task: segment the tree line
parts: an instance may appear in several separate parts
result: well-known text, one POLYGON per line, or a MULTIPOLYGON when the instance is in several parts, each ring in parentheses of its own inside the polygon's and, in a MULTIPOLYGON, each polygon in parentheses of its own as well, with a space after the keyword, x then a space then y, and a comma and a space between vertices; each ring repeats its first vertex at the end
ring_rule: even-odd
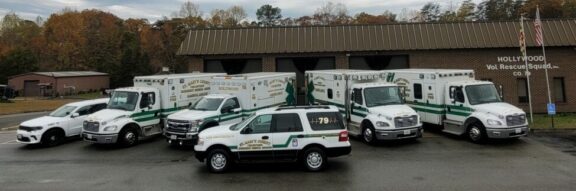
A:
POLYGON ((352 16, 345 4, 328 2, 317 8, 313 14, 296 17, 283 17, 281 8, 263 4, 256 12, 256 20, 250 20, 244 8, 240 6, 233 6, 223 9, 215 9, 206 14, 201 11, 200 5, 189 1, 182 4, 179 10, 174 11, 170 17, 165 17, 152 23, 145 19, 134 18, 122 19, 110 13, 95 9, 88 9, 80 11, 67 8, 52 14, 45 20, 40 17, 33 21, 23 19, 14 12, 9 13, 2 18, 0 25, 0 83, 5 84, 8 76, 35 71, 55 71, 92 70, 111 74, 111 87, 127 86, 131 85, 133 76, 154 74, 160 71, 162 67, 168 67, 174 72, 187 72, 186 57, 177 57, 175 53, 189 30, 193 29, 212 28, 325 25, 358 24, 379 24, 403 22, 443 22, 508 20, 517 19, 521 16, 533 17, 538 4, 543 18, 576 18, 576 0, 485 0, 477 4, 470 0, 465 0, 456 5, 451 4, 442 6, 433 2, 426 3, 420 10, 403 9, 399 14, 384 9, 380 14, 370 14, 363 11, 352 16))

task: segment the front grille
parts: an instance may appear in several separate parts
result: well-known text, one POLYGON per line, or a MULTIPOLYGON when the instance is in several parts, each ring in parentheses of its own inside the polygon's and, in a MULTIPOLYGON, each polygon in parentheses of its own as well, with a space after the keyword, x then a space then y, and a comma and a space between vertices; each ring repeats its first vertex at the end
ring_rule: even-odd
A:
POLYGON ((30 138, 26 137, 18 137, 17 139, 22 142, 30 142, 30 138))
POLYGON ((83 126, 83 129, 84 131, 97 132, 99 131, 99 123, 97 122, 85 122, 83 126))
POLYGON ((516 126, 525 124, 526 120, 526 118, 525 114, 520 114, 522 115, 512 115, 506 116, 506 118, 507 126, 516 126))
POLYGON ((410 127, 414 126, 418 124, 418 119, 417 115, 411 115, 413 116, 403 117, 398 117, 394 118, 394 123, 396 128, 399 128, 410 127))
POLYGON ((184 133, 189 131, 191 125, 189 121, 177 120, 168 120, 167 123, 168 125, 167 130, 173 132, 177 132, 184 133))

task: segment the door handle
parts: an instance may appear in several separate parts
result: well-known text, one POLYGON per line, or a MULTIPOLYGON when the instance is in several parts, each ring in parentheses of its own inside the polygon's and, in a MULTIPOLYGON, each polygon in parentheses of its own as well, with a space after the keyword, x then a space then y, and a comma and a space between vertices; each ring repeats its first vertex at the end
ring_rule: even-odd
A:
POLYGON ((269 139, 269 136, 262 136, 262 139, 265 140, 269 139))
POLYGON ((297 135, 297 138, 304 138, 304 135, 297 135))

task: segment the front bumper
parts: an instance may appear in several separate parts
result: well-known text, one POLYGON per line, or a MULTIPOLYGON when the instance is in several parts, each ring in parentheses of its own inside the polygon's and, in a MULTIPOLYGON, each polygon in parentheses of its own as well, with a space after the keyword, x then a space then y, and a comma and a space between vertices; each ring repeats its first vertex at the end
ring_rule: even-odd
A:
POLYGON ((376 139, 381 140, 395 140, 404 139, 417 138, 422 137, 423 130, 422 126, 416 126, 416 127, 388 130, 382 130, 376 129, 376 139))
POLYGON ((42 133, 38 131, 31 131, 17 130, 17 142, 27 144, 37 144, 41 142, 42 133))
POLYGON ((171 143, 174 142, 180 143, 183 145, 194 145, 197 143, 198 137, 198 133, 182 133, 166 131, 165 133, 164 131, 164 136, 166 137, 167 141, 171 143))
POLYGON ((519 126, 521 127, 507 128, 486 128, 487 137, 489 138, 498 139, 502 139, 526 136, 529 130, 527 126, 519 126))
POLYGON ((86 141, 99 144, 113 144, 117 142, 118 138, 118 134, 97 134, 93 133, 83 132, 82 134, 82 138, 85 142, 86 141))

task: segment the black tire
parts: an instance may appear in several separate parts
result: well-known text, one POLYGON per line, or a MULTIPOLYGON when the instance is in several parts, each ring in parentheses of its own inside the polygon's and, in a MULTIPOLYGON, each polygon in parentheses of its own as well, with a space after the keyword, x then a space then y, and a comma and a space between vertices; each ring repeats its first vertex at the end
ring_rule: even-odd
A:
POLYGON ((55 129, 51 129, 53 130, 49 130, 43 134, 41 139, 41 143, 43 146, 50 147, 58 145, 63 142, 64 137, 64 133, 62 131, 55 129))
POLYGON ((128 147, 136 145, 138 142, 139 137, 138 135, 138 131, 133 127, 124 127, 120 132, 118 136, 118 144, 124 147, 128 147))
POLYGON ((368 144, 373 145, 376 143, 375 129, 371 123, 365 123, 365 125, 363 125, 361 137, 362 141, 368 144))
POLYGON ((231 165, 232 161, 229 154, 226 150, 218 148, 217 149, 213 149, 209 151, 205 162, 207 166, 209 171, 213 173, 222 173, 228 170, 228 169, 231 165))
POLYGON ((324 151, 324 150, 321 149, 317 147, 312 147, 305 150, 305 151, 301 159, 300 159, 307 171, 313 172, 317 172, 323 170, 326 165, 327 161, 327 157, 324 151))
POLYGON ((484 125, 479 122, 477 122, 470 125, 469 126, 466 131, 467 137, 471 142, 478 144, 482 144, 486 142, 487 138, 487 134, 484 125))

